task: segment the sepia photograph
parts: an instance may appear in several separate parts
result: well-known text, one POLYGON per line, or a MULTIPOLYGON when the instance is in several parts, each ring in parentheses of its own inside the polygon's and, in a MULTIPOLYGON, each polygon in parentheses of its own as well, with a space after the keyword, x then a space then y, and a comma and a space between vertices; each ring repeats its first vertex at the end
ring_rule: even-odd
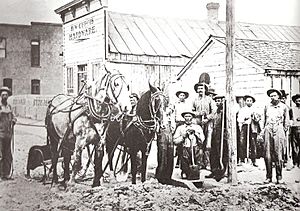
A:
POLYGON ((62 0, 1 0, 0 7, 0 211, 96 211, 139 210, 143 211, 230 210, 256 211, 269 210, 300 210, 300 2, 295 0, 62 0))

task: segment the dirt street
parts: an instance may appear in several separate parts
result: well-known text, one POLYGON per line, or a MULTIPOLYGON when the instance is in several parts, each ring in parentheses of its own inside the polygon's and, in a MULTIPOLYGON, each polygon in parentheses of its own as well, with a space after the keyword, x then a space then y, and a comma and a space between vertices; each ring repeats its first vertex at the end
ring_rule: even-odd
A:
MULTIPOLYGON (((38 144, 42 145, 46 143, 45 132, 45 128, 20 125, 16 125, 15 130, 14 175, 12 180, 0 182, 0 211, 21 210, 27 211, 30 210, 84 210, 300 210, 300 169, 296 167, 289 171, 283 169, 283 179, 286 184, 278 185, 273 183, 267 185, 263 184, 265 177, 264 163, 262 159, 258 160, 259 167, 256 168, 249 165, 238 167, 238 176, 239 182, 237 186, 232 186, 227 183, 227 177, 218 182, 211 179, 204 179, 204 188, 193 191, 186 188, 176 187, 159 184, 153 176, 154 169, 156 164, 155 157, 155 147, 151 150, 148 167, 149 172, 147 181, 143 184, 138 181, 138 185, 131 185, 129 181, 116 183, 112 178, 110 182, 104 182, 101 187, 91 188, 92 181, 89 180, 70 186, 65 190, 61 190, 56 186, 51 188, 49 182, 45 186, 39 181, 43 174, 42 168, 38 168, 32 172, 32 179, 25 178, 27 156, 29 149, 32 145, 38 144)), ((26 119, 19 119, 19 122, 24 123, 40 125, 44 123, 26 119)), ((202 178, 210 172, 202 170, 201 175, 202 178)), ((92 175, 91 168, 88 172, 88 176, 92 175)))

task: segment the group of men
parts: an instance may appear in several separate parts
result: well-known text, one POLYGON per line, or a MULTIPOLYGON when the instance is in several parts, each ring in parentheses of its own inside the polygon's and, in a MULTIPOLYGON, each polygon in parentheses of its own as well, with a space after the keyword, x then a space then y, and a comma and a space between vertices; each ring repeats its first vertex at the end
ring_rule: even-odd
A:
MULTIPOLYGON (((238 165, 242 165, 249 159, 254 167, 257 167, 256 159, 260 156, 257 152, 257 137, 260 135, 263 139, 261 156, 264 157, 266 168, 266 183, 272 182, 272 167, 274 162, 276 173, 276 183, 282 183, 282 169, 286 161, 290 156, 289 151, 292 151, 292 156, 293 164, 299 167, 300 157, 299 149, 300 141, 300 94, 292 95, 292 100, 295 105, 291 108, 285 104, 286 94, 283 90, 269 89, 266 94, 270 97, 270 101, 265 105, 263 112, 259 113, 260 111, 252 105, 256 102, 255 97, 250 95, 240 96, 236 98, 240 108, 236 111, 237 123, 238 165)), ((174 106, 175 113, 176 129, 173 136, 174 142, 177 146, 178 161, 175 166, 180 166, 183 178, 189 178, 189 168, 195 164, 201 169, 208 169, 212 172, 205 178, 213 178, 219 181, 225 176, 228 164, 228 147, 226 131, 226 125, 225 98, 212 92, 205 83, 196 83, 194 89, 197 94, 196 98, 190 103, 186 100, 189 96, 189 93, 184 91, 178 91, 176 95, 178 99, 174 106)))

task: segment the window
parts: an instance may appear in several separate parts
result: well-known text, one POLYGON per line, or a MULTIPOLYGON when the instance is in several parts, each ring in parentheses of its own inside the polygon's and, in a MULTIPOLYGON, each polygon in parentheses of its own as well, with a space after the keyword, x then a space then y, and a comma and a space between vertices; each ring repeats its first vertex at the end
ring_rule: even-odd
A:
POLYGON ((93 64, 92 65, 92 79, 93 81, 97 80, 96 81, 100 79, 101 65, 100 63, 95 63, 93 64))
POLYGON ((10 78, 4 78, 3 81, 3 86, 5 86, 9 88, 10 88, 11 92, 13 91, 12 88, 12 79, 10 78))
POLYGON ((80 92, 83 85, 83 83, 81 81, 82 79, 86 81, 87 79, 87 65, 78 65, 78 93, 80 92))
POLYGON ((40 94, 40 80, 36 79, 32 79, 34 80, 31 80, 31 94, 40 94))
POLYGON ((0 58, 5 58, 6 56, 6 39, 2 37, 0 37, 0 58))
POLYGON ((34 67, 39 67, 40 65, 40 41, 36 40, 32 40, 31 43, 31 66, 34 67))
POLYGON ((72 67, 67 67, 67 93, 69 94, 73 94, 74 92, 74 72, 72 67))

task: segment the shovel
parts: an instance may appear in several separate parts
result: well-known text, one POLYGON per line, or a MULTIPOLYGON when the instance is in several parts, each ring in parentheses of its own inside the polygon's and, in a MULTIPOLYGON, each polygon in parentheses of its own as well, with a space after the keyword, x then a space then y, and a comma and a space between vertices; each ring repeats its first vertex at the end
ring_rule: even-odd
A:
POLYGON ((195 165, 194 160, 194 152, 193 148, 192 141, 188 136, 189 141, 190 139, 190 143, 191 153, 192 163, 189 167, 189 175, 187 175, 187 179, 190 180, 196 180, 200 179, 199 165, 195 165))

